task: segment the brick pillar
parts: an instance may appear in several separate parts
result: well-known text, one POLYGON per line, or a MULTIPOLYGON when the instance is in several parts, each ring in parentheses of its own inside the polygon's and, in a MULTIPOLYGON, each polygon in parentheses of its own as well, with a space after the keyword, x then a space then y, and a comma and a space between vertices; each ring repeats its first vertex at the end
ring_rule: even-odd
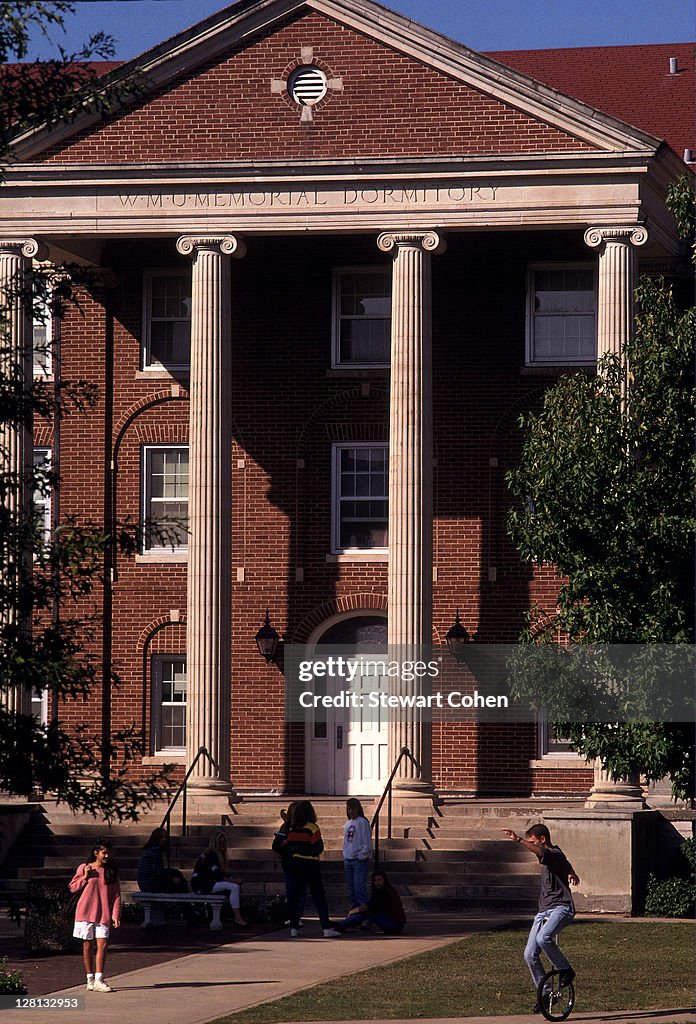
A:
MULTIPOLYGON (((28 276, 30 260, 39 253, 39 244, 33 239, 0 240, 0 359, 4 376, 14 384, 17 401, 15 414, 19 421, 0 425, 0 458, 3 476, 9 485, 4 501, 11 520, 20 525, 30 514, 33 447, 30 405, 22 399, 27 397, 32 383, 32 310, 28 276)), ((7 587, 21 586, 22 578, 32 573, 32 554, 30 550, 19 552, 12 545, 1 544, 2 569, 7 587)), ((31 714, 31 692, 25 687, 19 686, 2 695, 6 708, 19 714, 31 714)), ((31 628, 31 608, 22 609, 20 600, 11 600, 11 606, 0 612, 0 617, 9 623, 25 616, 27 629, 31 628)))
MULTIPOLYGON (((388 638, 390 657, 413 660, 422 657, 424 645, 432 644, 432 335, 431 312, 431 254, 444 252, 445 242, 435 231, 417 232, 384 232, 377 241, 380 249, 393 254, 391 353, 389 485, 388 638)), ((389 726, 389 761, 392 766, 402 746, 409 747, 420 768, 404 760, 394 783, 403 795, 427 795, 432 792, 432 728, 419 708, 400 711, 389 726)), ((401 692, 417 692, 422 683, 418 680, 411 684, 400 682, 401 692)))
POLYGON ((182 236, 177 243, 177 250, 193 258, 190 381, 188 595, 187 602, 187 758, 189 765, 202 745, 207 748, 216 763, 212 766, 207 758, 201 758, 190 779, 197 800, 232 796, 230 774, 231 533, 231 346, 230 255, 244 256, 244 242, 234 236, 200 237, 182 236))

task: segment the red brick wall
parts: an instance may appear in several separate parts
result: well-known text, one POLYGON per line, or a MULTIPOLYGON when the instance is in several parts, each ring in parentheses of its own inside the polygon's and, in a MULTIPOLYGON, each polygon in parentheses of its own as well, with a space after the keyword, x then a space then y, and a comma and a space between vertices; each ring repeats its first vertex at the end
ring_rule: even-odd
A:
POLYGON ((66 144, 54 147, 44 155, 49 161, 96 162, 342 158, 391 157, 409 155, 453 155, 579 151, 593 148, 567 134, 484 95, 319 14, 298 15, 269 33, 260 34, 222 60, 206 63, 150 97, 125 116, 113 116, 102 126, 82 131, 66 144), (301 46, 314 47, 314 60, 331 77, 343 77, 344 91, 330 91, 316 108, 313 124, 301 124, 299 108, 286 95, 271 94, 271 79, 284 79, 300 58, 301 46))
MULTIPOLYGON (((232 325, 233 367, 233 593, 232 760, 234 784, 245 789, 301 789, 304 784, 304 742, 302 726, 287 727, 283 719, 283 674, 260 659, 253 640, 268 604, 275 627, 288 638, 305 634, 318 620, 352 605, 384 609, 387 589, 386 564, 329 564, 331 438, 387 440, 386 372, 377 370, 369 376, 370 395, 362 395, 361 380, 330 372, 331 266, 388 263, 371 237, 328 236, 296 239, 250 239, 248 256, 233 265, 232 325), (295 566, 304 568, 304 583, 295 581, 295 566), (237 583, 236 568, 244 566, 246 580, 237 583)), ((436 457, 434 626, 441 640, 459 606, 464 624, 483 642, 514 642, 533 599, 552 605, 557 583, 551 570, 533 574, 519 560, 505 533, 505 470, 514 463, 519 444, 516 422, 520 412, 535 405, 548 378, 523 374, 525 267, 529 258, 584 258, 580 234, 496 234, 452 235, 446 254, 433 259, 434 411, 436 457), (496 566, 497 582, 489 581, 489 566, 496 566)), ((112 243, 103 257, 119 276, 118 286, 94 299, 87 296, 66 318, 63 331, 64 374, 84 376, 98 385, 102 394, 93 412, 67 417, 62 428, 63 512, 77 512, 100 522, 104 515, 106 467, 118 436, 117 509, 120 519, 138 520, 141 446, 148 441, 186 442, 188 427, 188 401, 171 396, 171 380, 139 377, 143 268, 188 264, 175 255, 173 242, 112 243)), ((589 787, 589 773, 530 770, 529 761, 536 756, 534 726, 467 725, 444 719, 433 727, 434 777, 438 788, 493 793, 569 792, 589 787)), ((186 611, 186 565, 143 564, 121 555, 113 591, 113 655, 121 681, 112 698, 112 728, 134 724, 149 741, 149 678, 144 678, 143 653, 146 637, 175 610, 186 611)), ((184 653, 184 626, 169 625, 158 632, 149 653, 184 653)), ((63 717, 100 724, 100 690, 87 705, 63 709, 63 717)), ((92 603, 100 610, 101 590, 92 603)))

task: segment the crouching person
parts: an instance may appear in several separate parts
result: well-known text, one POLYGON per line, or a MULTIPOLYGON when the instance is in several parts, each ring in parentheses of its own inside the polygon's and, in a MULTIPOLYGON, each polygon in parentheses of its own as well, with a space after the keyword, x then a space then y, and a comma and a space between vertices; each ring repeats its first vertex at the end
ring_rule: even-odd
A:
POLYGON ((352 909, 346 918, 335 926, 340 933, 365 925, 375 924, 383 933, 390 935, 400 935, 405 926, 406 917, 399 894, 391 884, 383 871, 375 871, 372 876, 372 890, 368 902, 352 909))

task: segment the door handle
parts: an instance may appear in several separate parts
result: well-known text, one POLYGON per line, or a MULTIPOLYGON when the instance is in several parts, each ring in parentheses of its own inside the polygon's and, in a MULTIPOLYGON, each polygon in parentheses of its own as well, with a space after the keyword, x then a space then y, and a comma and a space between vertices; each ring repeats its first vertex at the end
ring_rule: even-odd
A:
POLYGON ((340 750, 343 748, 343 726, 336 726, 336 748, 340 750))

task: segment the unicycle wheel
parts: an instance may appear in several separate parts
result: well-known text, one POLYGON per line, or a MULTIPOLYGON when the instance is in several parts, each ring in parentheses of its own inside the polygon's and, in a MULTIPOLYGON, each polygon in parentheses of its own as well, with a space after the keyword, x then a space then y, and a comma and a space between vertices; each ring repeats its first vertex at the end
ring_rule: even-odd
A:
POLYGON ((549 1021, 563 1021, 568 1017, 574 1007, 575 999, 575 991, 572 982, 566 985, 561 985, 559 970, 551 970, 544 977, 537 989, 538 1000, 544 1018, 549 1021))

